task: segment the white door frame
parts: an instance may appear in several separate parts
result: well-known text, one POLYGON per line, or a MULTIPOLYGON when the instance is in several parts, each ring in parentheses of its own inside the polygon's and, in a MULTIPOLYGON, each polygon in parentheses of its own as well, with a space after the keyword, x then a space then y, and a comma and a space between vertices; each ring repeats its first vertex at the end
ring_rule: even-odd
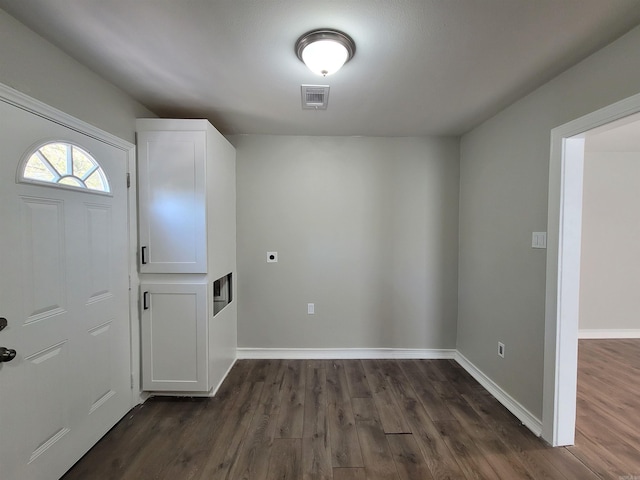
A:
POLYGON ((551 148, 549 172, 546 283, 544 379, 542 430, 542 437, 553 446, 574 444, 576 414, 578 327, 582 203, 582 177, 584 157, 584 133, 640 111, 640 93, 553 129, 551 133, 551 148))
POLYGON ((130 176, 130 187, 128 191, 129 267, 129 307, 131 366, 131 391, 130 406, 132 407, 142 402, 140 384, 140 344, 138 300, 139 279, 137 269, 137 228, 136 157, 135 145, 52 107, 5 85, 0 83, 0 100, 26 111, 112 146, 126 153, 127 157, 127 171, 130 176))

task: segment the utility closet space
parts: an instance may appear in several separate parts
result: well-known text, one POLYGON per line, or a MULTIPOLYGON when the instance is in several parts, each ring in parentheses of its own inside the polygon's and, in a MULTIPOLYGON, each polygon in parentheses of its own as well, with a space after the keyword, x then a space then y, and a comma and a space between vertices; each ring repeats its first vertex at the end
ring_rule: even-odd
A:
POLYGON ((235 149, 207 120, 139 119, 136 123, 138 153, 139 219, 139 253, 140 289, 142 302, 141 331, 142 386, 144 391, 154 394, 186 395, 190 396, 213 395, 236 359, 237 308, 232 295, 236 276, 235 149))

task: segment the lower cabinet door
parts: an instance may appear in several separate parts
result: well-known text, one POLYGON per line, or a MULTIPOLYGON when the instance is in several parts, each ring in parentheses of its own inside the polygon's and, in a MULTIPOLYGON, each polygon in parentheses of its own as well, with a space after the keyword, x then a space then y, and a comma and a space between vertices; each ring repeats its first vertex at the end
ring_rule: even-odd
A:
POLYGON ((142 311, 141 322, 142 352, 142 378, 143 390, 150 391, 202 392, 209 390, 207 364, 207 284, 175 284, 141 283, 142 311))

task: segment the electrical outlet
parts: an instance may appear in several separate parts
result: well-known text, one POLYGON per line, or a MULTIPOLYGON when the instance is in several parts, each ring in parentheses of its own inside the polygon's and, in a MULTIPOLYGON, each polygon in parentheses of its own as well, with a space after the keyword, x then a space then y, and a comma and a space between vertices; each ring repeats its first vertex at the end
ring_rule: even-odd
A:
POLYGON ((504 358, 505 356, 505 347, 504 343, 500 342, 498 342, 498 352, 497 352, 499 357, 504 358))
POLYGON ((315 314, 315 304, 313 303, 308 303, 308 314, 311 315, 315 314))

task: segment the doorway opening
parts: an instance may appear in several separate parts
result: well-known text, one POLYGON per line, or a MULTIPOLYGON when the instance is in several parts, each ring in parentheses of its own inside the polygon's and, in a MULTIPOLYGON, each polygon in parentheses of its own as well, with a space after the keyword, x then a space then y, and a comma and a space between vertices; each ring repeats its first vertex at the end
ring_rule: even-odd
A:
POLYGON ((582 209, 585 139, 589 132, 602 132, 635 120, 632 116, 640 111, 640 93, 556 128, 551 133, 551 153, 549 177, 548 210, 548 241, 545 324, 545 358, 542 437, 554 446, 574 445, 576 417, 578 333, 579 328, 580 278, 582 228, 582 209))

